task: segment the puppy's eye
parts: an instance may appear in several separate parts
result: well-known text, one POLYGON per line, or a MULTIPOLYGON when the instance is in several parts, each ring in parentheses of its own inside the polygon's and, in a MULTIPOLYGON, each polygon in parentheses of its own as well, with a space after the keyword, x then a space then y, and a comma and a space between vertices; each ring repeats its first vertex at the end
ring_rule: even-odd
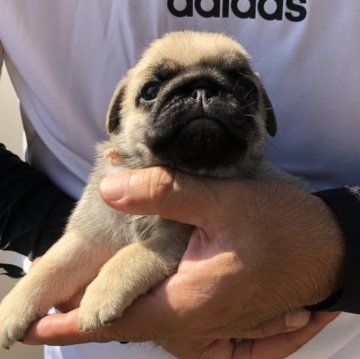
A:
POLYGON ((234 90, 237 94, 239 96, 240 100, 246 102, 255 98, 256 96, 256 87, 251 83, 247 81, 238 81, 235 85, 234 90))
POLYGON ((161 87, 161 84, 157 82, 151 82, 144 86, 141 93, 141 97, 144 101, 148 102, 152 101, 156 98, 161 87))

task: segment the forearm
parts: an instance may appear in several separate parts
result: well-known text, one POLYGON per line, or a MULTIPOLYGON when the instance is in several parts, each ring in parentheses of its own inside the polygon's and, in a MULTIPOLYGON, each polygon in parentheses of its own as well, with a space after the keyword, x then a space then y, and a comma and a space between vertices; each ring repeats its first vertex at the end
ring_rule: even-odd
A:
POLYGON ((5 269, 10 276, 19 276, 23 273, 22 260, 27 257, 31 260, 36 257, 42 255, 61 235, 68 216, 74 204, 73 200, 66 195, 46 177, 5 149, 5 146, 0 144, 0 267, 5 269))

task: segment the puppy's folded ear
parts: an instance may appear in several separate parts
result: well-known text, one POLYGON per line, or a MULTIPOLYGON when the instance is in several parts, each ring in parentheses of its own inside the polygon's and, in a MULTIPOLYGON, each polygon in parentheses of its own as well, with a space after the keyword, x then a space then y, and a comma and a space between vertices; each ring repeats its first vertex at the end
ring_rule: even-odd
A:
POLYGON ((125 90, 125 86, 121 85, 119 85, 117 89, 116 89, 110 102, 106 118, 106 128, 108 135, 116 131, 120 128, 121 122, 121 115, 122 103, 124 98, 125 90))
POLYGON ((275 136, 277 132, 277 128, 276 117, 273 108, 272 104, 263 86, 261 84, 260 86, 260 90, 262 97, 265 111, 266 119, 266 128, 269 134, 273 137, 275 136))

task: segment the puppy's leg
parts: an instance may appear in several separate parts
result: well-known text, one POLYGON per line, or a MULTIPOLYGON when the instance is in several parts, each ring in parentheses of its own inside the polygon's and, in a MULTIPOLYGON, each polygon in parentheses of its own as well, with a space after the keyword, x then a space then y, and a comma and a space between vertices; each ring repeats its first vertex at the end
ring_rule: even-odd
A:
POLYGON ((0 345, 7 348, 14 342, 22 338, 30 324, 39 317, 44 316, 49 308, 68 299, 80 289, 89 283, 96 275, 100 267, 113 253, 110 248, 101 247, 92 242, 87 241, 80 233, 68 232, 45 254, 36 266, 23 278, 19 282, 11 292, 5 297, 0 306, 0 345))
POLYGON ((121 316, 123 312, 137 297, 146 292, 160 282, 167 276, 175 271, 182 256, 186 248, 188 235, 184 236, 176 241, 168 236, 158 237, 139 242, 133 243, 121 249, 104 265, 96 279, 88 286, 80 305, 79 322, 80 329, 89 331, 111 323, 121 316), (101 297, 97 293, 102 293, 101 297))

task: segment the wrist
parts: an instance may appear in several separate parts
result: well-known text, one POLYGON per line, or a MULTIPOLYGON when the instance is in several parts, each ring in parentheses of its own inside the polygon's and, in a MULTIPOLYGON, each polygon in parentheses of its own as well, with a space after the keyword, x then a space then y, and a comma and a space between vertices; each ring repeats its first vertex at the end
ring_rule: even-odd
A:
POLYGON ((358 224, 358 220, 360 213, 360 197, 357 193, 355 188, 346 187, 319 192, 314 194, 323 200, 336 218, 343 235, 345 249, 343 271, 343 278, 340 286, 332 295, 310 309, 315 310, 329 310, 327 311, 339 310, 354 313, 360 313, 360 289, 358 283, 360 276, 360 227, 358 224))
POLYGON ((314 200, 319 204, 314 214, 318 213, 319 223, 319 227, 323 227, 321 231, 319 231, 319 236, 323 236, 323 247, 320 254, 325 270, 322 280, 324 284, 319 283, 319 287, 323 289, 319 297, 321 303, 325 301, 329 303, 339 296, 342 290, 344 281, 344 275, 346 268, 347 259, 346 248, 346 243, 344 233, 339 222, 338 218, 330 206, 319 196, 315 196, 314 200))

